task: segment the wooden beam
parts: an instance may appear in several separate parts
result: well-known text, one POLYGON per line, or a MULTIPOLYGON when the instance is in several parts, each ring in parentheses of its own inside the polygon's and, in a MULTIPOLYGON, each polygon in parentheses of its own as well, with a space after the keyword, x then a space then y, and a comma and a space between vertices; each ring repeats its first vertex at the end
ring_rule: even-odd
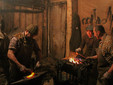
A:
POLYGON ((1 14, 3 12, 17 12, 30 13, 41 13, 45 10, 34 11, 30 10, 25 10, 21 9, 23 10, 17 9, 19 10, 15 9, 0 9, 1 14))
POLYGON ((30 8, 39 9, 45 9, 45 5, 44 1, 40 0, 32 1, 34 0, 22 0, 24 1, 18 0, 0 0, 2 1, 9 4, 13 6, 22 6, 30 8))
POLYGON ((43 23, 42 36, 42 53, 44 57, 47 57, 48 55, 48 2, 46 0, 46 6, 45 4, 46 8, 43 13, 43 23))
POLYGON ((47 5, 49 6, 52 6, 65 4, 68 3, 66 1, 63 1, 59 2, 51 2, 47 5))
POLYGON ((67 32, 66 37, 66 57, 69 57, 70 49, 69 43, 70 41, 71 36, 72 24, 72 0, 67 0, 67 30, 66 34, 67 32))

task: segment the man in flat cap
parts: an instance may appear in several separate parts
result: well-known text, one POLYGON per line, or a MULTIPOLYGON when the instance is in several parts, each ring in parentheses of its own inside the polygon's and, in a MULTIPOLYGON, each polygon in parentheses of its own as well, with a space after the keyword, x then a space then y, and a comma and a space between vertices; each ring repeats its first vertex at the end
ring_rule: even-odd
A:
MULTIPOLYGON (((83 54, 86 58, 96 55, 96 50, 98 47, 99 43, 99 39, 96 38, 93 33, 93 27, 94 26, 90 25, 86 27, 86 34, 83 36, 82 41, 80 47, 76 49, 76 52, 83 51, 84 48, 86 48, 84 52, 83 53, 83 54)), ((97 60, 91 60, 93 61, 92 68, 90 68, 89 73, 89 74, 85 76, 88 76, 88 81, 87 79, 86 84, 83 85, 96 85, 97 73, 96 64, 97 66, 97 60)))
POLYGON ((26 30, 22 33, 19 33, 14 36, 11 40, 9 45, 8 56, 8 57, 11 61, 11 72, 10 70, 11 77, 10 75, 11 79, 10 82, 12 82, 23 78, 23 75, 24 77, 26 73, 31 71, 32 69, 33 71, 33 67, 32 66, 34 62, 32 62, 32 59, 33 61, 32 56, 34 52, 36 56, 35 60, 36 60, 36 66, 38 67, 39 64, 37 62, 38 62, 40 57, 42 56, 41 53, 41 52, 37 43, 33 37, 38 34, 38 26, 32 24, 28 26, 27 26, 26 30))
POLYGON ((94 26, 90 25, 86 27, 86 33, 83 37, 80 47, 75 50, 76 52, 83 51, 83 50, 86 45, 86 49, 84 53, 83 54, 85 57, 90 56, 96 55, 96 53, 95 49, 98 48, 99 42, 100 41, 95 38, 97 37, 94 37, 93 32, 93 27, 94 26))

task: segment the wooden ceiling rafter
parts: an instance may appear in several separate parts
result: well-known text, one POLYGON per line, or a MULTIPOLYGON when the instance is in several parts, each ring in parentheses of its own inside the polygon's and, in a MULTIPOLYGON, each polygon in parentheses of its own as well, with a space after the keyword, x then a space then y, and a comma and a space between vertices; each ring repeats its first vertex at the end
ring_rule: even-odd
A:
POLYGON ((45 8, 45 0, 0 0, 1 1, 8 3, 14 6, 22 6, 35 9, 44 10, 45 8))

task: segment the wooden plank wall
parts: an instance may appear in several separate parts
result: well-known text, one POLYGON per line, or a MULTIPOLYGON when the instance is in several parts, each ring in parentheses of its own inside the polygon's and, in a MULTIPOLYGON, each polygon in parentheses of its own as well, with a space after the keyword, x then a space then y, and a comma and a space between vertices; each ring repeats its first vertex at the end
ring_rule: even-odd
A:
POLYGON ((113 28, 113 19, 111 24, 110 22, 112 20, 109 19, 110 15, 109 13, 108 12, 110 5, 111 7, 111 13, 113 16, 113 0, 78 0, 78 11, 80 18, 81 22, 81 26, 82 36, 85 34, 85 29, 88 24, 83 24, 82 21, 83 19, 88 17, 91 18, 91 15, 94 15, 94 10, 95 8, 95 12, 96 16, 94 17, 93 18, 93 26, 95 23, 95 19, 96 21, 98 16, 100 19, 100 24, 101 24, 105 27, 105 31, 109 34, 111 33, 110 23, 112 26, 113 28), (107 22, 103 23, 104 20, 102 19, 107 19, 107 22), (109 16, 107 15, 109 14, 109 16), (108 16, 108 19, 107 17, 108 16))
POLYGON ((59 2, 60 3, 51 3, 49 7, 48 20, 48 30, 49 34, 48 35, 49 39, 48 44, 49 42, 49 49, 47 50, 50 50, 49 56, 55 57, 59 59, 63 58, 65 54, 66 38, 65 39, 66 35, 66 13, 67 7, 66 3, 63 3, 63 4, 59 2))
MULTIPOLYGON (((30 24, 33 24, 38 25, 39 29, 39 34, 34 38, 36 39, 38 44, 39 44, 40 49, 42 49, 42 32, 43 22, 42 24, 43 20, 43 13, 31 13, 17 12, 2 12, 4 13, 0 12, 0 15, 3 16, 3 19, 5 23, 5 30, 4 30, 10 37, 14 35, 14 34, 22 31, 25 30, 26 26, 30 24)), ((0 9, 4 10, 5 9, 17 9, 24 10, 22 9, 29 10, 33 10, 33 9, 25 7, 19 6, 15 6, 15 7, 10 5, 6 3, 0 2, 0 9)))

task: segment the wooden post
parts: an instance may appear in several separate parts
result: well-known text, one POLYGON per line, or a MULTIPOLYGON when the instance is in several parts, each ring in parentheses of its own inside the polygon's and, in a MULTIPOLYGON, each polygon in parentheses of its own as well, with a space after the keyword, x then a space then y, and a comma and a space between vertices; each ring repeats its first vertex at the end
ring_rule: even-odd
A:
POLYGON ((67 26, 66 39, 66 57, 68 57, 70 52, 70 50, 69 47, 70 49, 69 44, 71 35, 72 23, 72 0, 67 0, 67 26))
POLYGON ((43 14, 43 23, 42 36, 42 53, 44 57, 47 57, 48 55, 48 0, 45 2, 45 7, 46 5, 45 9, 46 8, 43 13, 42 16, 43 14))

